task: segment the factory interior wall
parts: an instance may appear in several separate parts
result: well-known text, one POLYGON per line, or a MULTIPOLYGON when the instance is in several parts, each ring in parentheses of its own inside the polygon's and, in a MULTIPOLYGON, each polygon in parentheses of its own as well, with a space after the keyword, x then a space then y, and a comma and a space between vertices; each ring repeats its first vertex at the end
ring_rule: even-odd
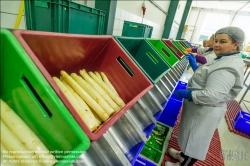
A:
MULTIPOLYGON (((1 6, 0 16, 1 20, 1 28, 8 28, 13 29, 17 18, 20 6, 21 5, 21 1, 19 0, 15 0, 7 1, 5 0, 0 2, 1 3, 0 7, 1 6)), ((25 16, 24 11, 22 17, 18 30, 19 29, 26 29, 25 16)))
MULTIPOLYGON (((113 35, 120 36, 121 36, 124 22, 124 20, 129 21, 146 24, 151 26, 153 27, 152 38, 161 38, 164 29, 164 25, 166 18, 166 14, 164 13, 155 6, 149 1, 145 1, 146 11, 144 18, 143 20, 142 17, 143 17, 142 10, 142 5, 144 1, 135 1, 129 0, 131 1, 117 1, 117 5, 115 19, 114 27, 113 31, 113 35)), ((153 1, 156 3, 165 11, 167 12, 169 7, 170 1, 153 1)))

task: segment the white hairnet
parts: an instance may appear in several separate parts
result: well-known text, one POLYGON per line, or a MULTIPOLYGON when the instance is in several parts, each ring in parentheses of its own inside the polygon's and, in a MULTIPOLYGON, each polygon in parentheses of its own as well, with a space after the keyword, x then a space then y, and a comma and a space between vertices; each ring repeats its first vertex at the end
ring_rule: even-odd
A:
POLYGON ((239 51, 242 51, 243 49, 243 43, 245 38, 245 34, 244 34, 243 30, 237 27, 229 26, 231 27, 227 27, 219 29, 215 34, 215 36, 218 34, 228 34, 231 38, 237 42, 239 42, 239 51))

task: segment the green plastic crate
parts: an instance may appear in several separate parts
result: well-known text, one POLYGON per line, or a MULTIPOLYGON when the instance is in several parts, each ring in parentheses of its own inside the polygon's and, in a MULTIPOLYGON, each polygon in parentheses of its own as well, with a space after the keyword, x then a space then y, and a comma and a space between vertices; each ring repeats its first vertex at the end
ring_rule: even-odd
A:
POLYGON ((151 38, 152 33, 153 29, 154 28, 148 25, 137 23, 136 22, 124 21, 123 29, 122 34, 122 36, 131 37, 138 37, 151 38))
POLYGON ((191 48, 191 46, 184 40, 182 40, 182 42, 187 48, 191 48))
MULTIPOLYGON (((89 139, 72 116, 68 110, 57 95, 39 70, 31 59, 11 32, 5 29, 1 29, 1 55, 0 53, 1 61, 1 89, 0 96, 19 116, 41 140, 50 151, 67 151, 70 153, 65 154, 65 157, 60 158, 56 157, 60 162, 56 165, 69 165, 80 156, 82 152, 86 151, 90 145, 90 141, 89 139), (72 155, 70 158, 66 156, 72 155)), ((63 155, 56 153, 52 153, 55 155, 63 155)))
POLYGON ((128 54, 131 58, 138 66, 150 80, 152 83, 156 84, 170 69, 169 65, 165 62, 162 58, 150 45, 146 40, 142 38, 122 37, 115 37, 115 38, 118 42, 128 54))
POLYGON ((162 154, 164 154, 164 151, 168 134, 169 134, 170 129, 168 126, 164 125, 161 123, 157 123, 154 129, 146 143, 141 152, 141 156, 142 155, 147 158, 155 162, 155 163, 159 163, 159 162, 161 158, 162 154))
POLYGON ((100 10, 92 8, 79 4, 70 1, 60 0, 27 0, 25 2, 26 24, 27 29, 30 30, 67 33, 80 34, 103 35, 105 16, 105 11, 100 10))
POLYGON ((183 53, 184 56, 185 54, 185 48, 179 43, 177 42, 179 41, 173 40, 172 39, 172 43, 183 53))
POLYGON ((179 60, 178 59, 166 45, 159 39, 146 39, 150 44, 161 56, 169 65, 169 66, 173 67, 177 64, 179 60))

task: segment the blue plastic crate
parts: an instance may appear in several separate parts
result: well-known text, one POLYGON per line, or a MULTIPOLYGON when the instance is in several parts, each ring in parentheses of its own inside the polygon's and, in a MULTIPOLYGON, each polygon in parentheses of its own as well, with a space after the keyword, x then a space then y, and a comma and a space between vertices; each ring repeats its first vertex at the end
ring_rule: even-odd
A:
POLYGON ((131 165, 135 165, 134 164, 140 153, 145 144, 144 142, 141 142, 139 143, 133 147, 126 153, 125 154, 125 155, 129 161, 130 161, 131 165))
POLYGON ((188 83, 181 81, 179 81, 177 85, 178 86, 180 86, 187 87, 188 83))
MULTIPOLYGON (((169 99, 169 100, 173 99, 171 100, 175 100, 182 104, 182 103, 184 99, 183 98, 179 99, 177 99, 175 95, 173 94, 175 93, 172 93, 169 99)), ((167 103, 167 105, 166 108, 168 105, 167 103)), ((169 102, 169 101, 168 100, 168 102, 169 102)))
POLYGON ((236 129, 246 134, 250 135, 250 113, 245 112, 241 110, 240 110, 237 115, 234 121, 234 125, 235 129, 236 129))
POLYGON ((177 120, 178 116, 178 114, 176 115, 177 114, 173 114, 169 112, 164 112, 160 118, 159 121, 160 122, 167 125, 171 127, 175 127, 174 126, 177 120))
POLYGON ((139 155, 134 165, 135 166, 157 166, 157 164, 150 161, 140 156, 139 155))

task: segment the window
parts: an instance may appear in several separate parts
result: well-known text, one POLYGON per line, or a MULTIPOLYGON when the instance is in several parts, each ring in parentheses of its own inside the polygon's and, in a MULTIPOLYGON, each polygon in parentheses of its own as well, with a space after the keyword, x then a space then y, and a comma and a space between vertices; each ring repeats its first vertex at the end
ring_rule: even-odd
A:
POLYGON ((215 33, 218 29, 222 28, 228 25, 229 21, 229 16, 228 14, 212 13, 207 13, 207 14, 204 21, 203 26, 202 25, 200 36, 198 40, 198 43, 200 43, 204 40, 210 38, 211 35, 215 33))
POLYGON ((234 22, 233 20, 232 26, 236 26, 242 29, 245 33, 245 41, 244 46, 248 45, 246 44, 250 42, 250 16, 246 16, 238 15, 237 17, 236 15, 234 22))

